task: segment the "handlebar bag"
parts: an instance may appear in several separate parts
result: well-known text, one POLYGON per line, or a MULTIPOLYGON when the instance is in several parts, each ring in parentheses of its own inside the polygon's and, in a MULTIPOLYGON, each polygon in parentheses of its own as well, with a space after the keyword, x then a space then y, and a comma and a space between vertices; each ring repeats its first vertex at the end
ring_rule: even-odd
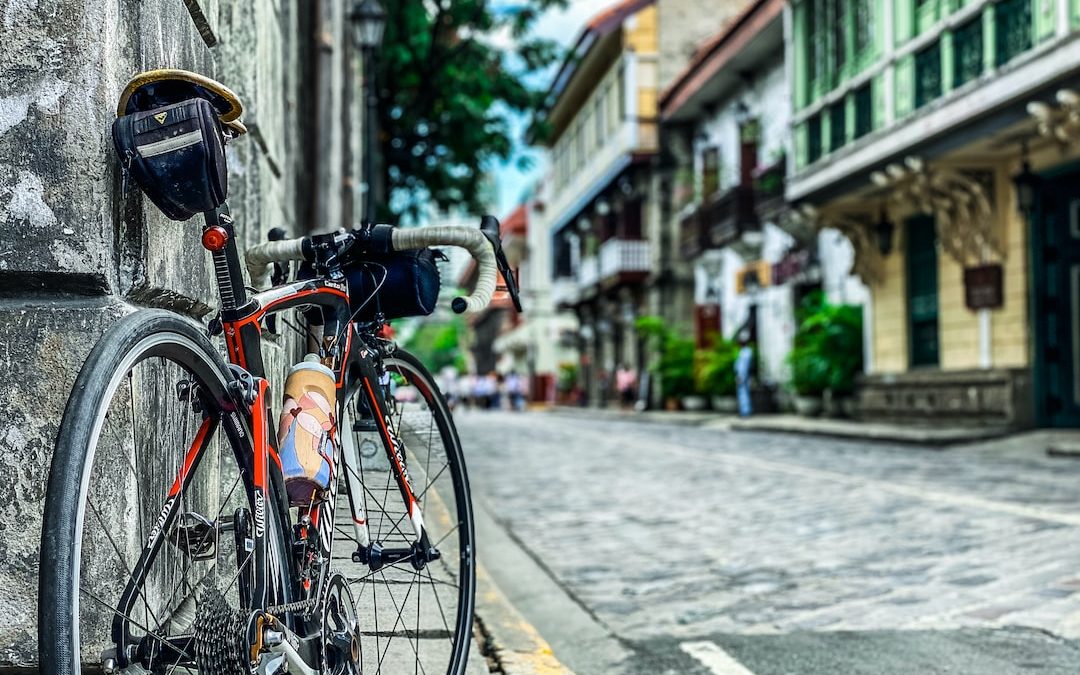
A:
POLYGON ((217 112, 206 99, 194 98, 178 103, 117 117, 112 128, 114 144, 123 164, 125 179, 132 178, 156 206, 172 220, 187 220, 197 213, 211 210, 221 205, 227 197, 227 169, 224 151, 224 139, 217 112))
POLYGON ((422 249, 367 256, 350 263, 344 269, 348 283, 351 307, 357 321, 372 321, 380 312, 385 320, 414 316, 426 316, 434 311, 441 285, 441 281, 436 261, 442 254, 431 249, 422 249))

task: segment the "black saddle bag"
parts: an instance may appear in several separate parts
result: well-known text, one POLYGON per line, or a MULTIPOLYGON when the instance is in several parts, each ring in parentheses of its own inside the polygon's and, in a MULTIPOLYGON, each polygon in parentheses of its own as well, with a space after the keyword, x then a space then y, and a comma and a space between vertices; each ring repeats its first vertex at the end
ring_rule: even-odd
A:
POLYGON ((186 220, 198 213, 211 210, 221 205, 227 197, 227 174, 223 133, 214 108, 206 99, 197 98, 150 110, 137 112, 117 118, 113 125, 113 140, 124 167, 125 177, 134 180, 155 205, 171 219, 179 221, 186 220))
POLYGON ((414 316, 426 316, 434 311, 440 290, 441 282, 436 260, 437 253, 430 249, 423 249, 370 256, 349 263, 344 270, 348 281, 351 307, 357 321, 371 321, 380 312, 386 320, 414 316))

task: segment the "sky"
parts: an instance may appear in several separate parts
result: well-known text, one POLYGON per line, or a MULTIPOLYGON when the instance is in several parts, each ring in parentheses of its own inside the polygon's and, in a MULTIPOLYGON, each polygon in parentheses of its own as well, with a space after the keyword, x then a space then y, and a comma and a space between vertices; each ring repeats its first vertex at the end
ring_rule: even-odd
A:
MULTIPOLYGON (((543 169, 542 152, 526 147, 522 139, 525 131, 526 119, 516 116, 514 122, 519 148, 516 156, 505 163, 500 163, 494 170, 497 195, 497 214, 503 218, 518 205, 527 188, 540 176, 543 169), (522 155, 534 158, 531 168, 523 171, 516 164, 522 155)), ((606 7, 613 4, 618 0, 569 0, 565 8, 551 10, 538 20, 533 31, 535 35, 556 41, 565 48, 569 48, 578 37, 587 21, 606 7)), ((555 73, 554 69, 542 81, 546 88, 555 73)))

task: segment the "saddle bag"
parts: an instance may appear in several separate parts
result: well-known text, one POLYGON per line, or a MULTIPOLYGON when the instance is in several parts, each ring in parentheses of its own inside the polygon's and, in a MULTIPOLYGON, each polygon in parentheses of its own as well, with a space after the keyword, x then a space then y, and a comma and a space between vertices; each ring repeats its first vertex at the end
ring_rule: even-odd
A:
POLYGON ((206 99, 194 98, 177 103, 149 110, 131 113, 117 118, 113 125, 113 140, 122 162, 126 180, 131 178, 161 211, 172 220, 183 221, 197 214, 220 206, 227 198, 227 172, 223 134, 215 108, 206 99))
POLYGON ((353 313, 358 321, 371 321, 380 312, 386 320, 414 316, 426 316, 434 311, 441 285, 436 256, 443 254, 430 249, 422 249, 367 256, 351 263, 345 267, 353 313))

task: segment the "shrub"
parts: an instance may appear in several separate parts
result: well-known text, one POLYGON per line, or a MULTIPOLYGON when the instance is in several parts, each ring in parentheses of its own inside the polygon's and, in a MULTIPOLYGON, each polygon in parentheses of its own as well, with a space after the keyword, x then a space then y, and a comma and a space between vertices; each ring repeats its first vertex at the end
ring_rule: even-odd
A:
POLYGON ((702 394, 714 396, 731 396, 735 394, 736 388, 736 380, 734 367, 740 348, 737 342, 717 336, 711 349, 698 351, 697 390, 702 394))
POLYGON ((658 355, 657 361, 650 370, 660 378, 661 391, 664 398, 678 398, 696 393, 695 382, 695 345, 693 340, 679 336, 669 328, 663 318, 652 316, 645 316, 638 319, 635 324, 638 333, 658 355))
POLYGON ((850 305, 836 305, 825 302, 820 293, 814 293, 805 300, 798 314, 799 325, 794 338, 794 347, 788 359, 792 367, 791 385, 798 394, 806 396, 819 395, 828 389, 835 394, 849 394, 853 391, 855 377, 863 368, 862 321, 862 310, 860 306, 850 305))

